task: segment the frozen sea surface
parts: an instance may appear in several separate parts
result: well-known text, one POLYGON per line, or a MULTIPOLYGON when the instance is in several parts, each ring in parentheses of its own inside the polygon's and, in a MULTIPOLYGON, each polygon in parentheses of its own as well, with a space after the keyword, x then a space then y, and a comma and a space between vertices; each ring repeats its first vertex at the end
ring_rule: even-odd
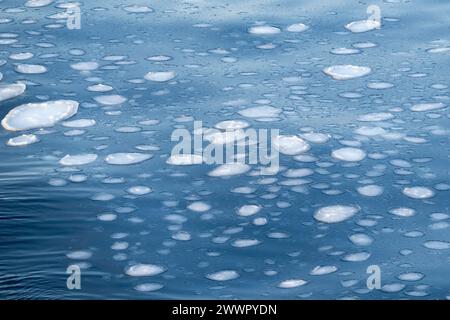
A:
POLYGON ((374 22, 366 12, 368 5, 356 0, 286 1, 124 1, 114 0, 80 1, 81 29, 68 29, 66 10, 77 5, 57 0, 2 0, 0 6, 0 142, 0 298, 133 299, 219 298, 224 299, 445 299, 450 297, 450 114, 449 109, 450 3, 444 0, 370 1, 380 7, 381 23, 374 22), (259 164, 205 164, 198 154, 172 155, 171 133, 176 129, 194 130, 194 121, 202 121, 207 140, 218 146, 230 143, 224 130, 263 129, 279 129, 275 145, 280 152, 280 169, 262 174, 259 164), (66 268, 72 264, 81 267, 81 290, 66 289, 66 268), (375 265, 381 269, 381 289, 368 290, 366 268, 375 265))

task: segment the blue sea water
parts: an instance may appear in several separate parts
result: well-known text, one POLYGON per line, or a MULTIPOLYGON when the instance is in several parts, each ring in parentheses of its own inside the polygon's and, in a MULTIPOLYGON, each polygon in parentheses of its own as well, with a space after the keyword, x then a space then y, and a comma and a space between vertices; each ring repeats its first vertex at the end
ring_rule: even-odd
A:
POLYGON ((48 128, 14 131, 0 128, 0 299, 445 299, 450 297, 450 166, 449 60, 450 54, 450 2, 442 0, 328 1, 216 1, 197 0, 175 1, 79 1, 81 28, 68 29, 65 1, 0 0, 0 84, 25 83, 25 93, 0 102, 1 120, 18 105, 64 99, 79 102, 78 113, 66 121, 91 118, 96 124, 82 128, 65 127, 63 120, 48 128), (279 129, 282 135, 298 135, 311 149, 298 155, 280 154, 280 171, 270 176, 260 175, 256 164, 242 174, 224 177, 207 175, 219 165, 199 164, 180 167, 167 162, 175 143, 170 136, 177 127, 192 130, 194 119, 210 128, 224 120, 243 120, 256 129, 279 129), (371 73, 350 80, 336 80, 322 72, 325 68, 338 65, 369 66, 371 73), (382 26, 366 32, 354 33, 344 27, 350 22, 367 19, 367 6, 379 6, 382 26), (153 158, 133 165, 112 165, 104 159, 112 153, 150 153, 153 158), (358 209, 354 215, 334 224, 316 218, 322 208, 336 212, 336 205, 358 209), (67 155, 96 154, 96 160, 85 165, 65 166, 58 161, 67 155), (68 289, 66 269, 73 264, 81 268, 81 289, 68 289), (333 156, 334 151, 346 147, 363 151, 365 157, 353 161, 333 156), (277 117, 249 116, 242 110, 269 105, 277 109, 277 117), (381 289, 367 288, 368 266, 379 266, 381 289), (23 146, 8 146, 9 139, 23 134, 35 134, 39 142, 23 146), (43 65, 48 71, 36 74, 17 72, 17 64, 43 65), (148 80, 147 72, 175 72, 175 78, 159 82, 148 80), (107 105, 94 98, 105 95, 120 95, 127 100, 107 105), (249 33, 255 25, 276 27, 271 34, 249 33), (310 169, 304 177, 289 177, 288 169, 310 169), (238 214, 244 205, 258 206, 255 214, 238 214), (74 63, 95 62, 88 70, 75 70, 74 63), (301 32, 289 32, 289 26, 300 23, 309 27, 301 32), (139 195, 128 188, 144 185, 150 193, 139 195), (111 91, 99 92, 96 84, 108 85, 111 91), (23 60, 17 59, 17 53, 32 53, 23 60), (307 137, 324 138, 321 142, 307 137))

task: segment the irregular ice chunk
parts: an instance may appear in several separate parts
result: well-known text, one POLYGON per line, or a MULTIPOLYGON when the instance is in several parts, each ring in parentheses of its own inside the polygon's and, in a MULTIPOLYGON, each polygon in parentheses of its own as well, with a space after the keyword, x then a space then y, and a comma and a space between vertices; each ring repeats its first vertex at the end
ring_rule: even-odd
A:
POLYGON ((362 160, 366 157, 366 153, 362 150, 357 148, 348 147, 343 148, 337 149, 332 151, 332 157, 339 160, 344 161, 353 162, 357 162, 362 160))
POLYGON ((41 74, 47 72, 47 68, 45 66, 32 64, 18 64, 15 69, 17 71, 16 72, 24 74, 41 74))
POLYGON ((323 72, 331 77, 336 80, 347 80, 362 77, 369 74, 371 72, 371 68, 362 66, 346 65, 334 65, 323 69, 323 72))
POLYGON ((181 154, 177 155, 171 155, 166 161, 167 164, 180 166, 185 165, 191 165, 202 164, 203 162, 203 158, 201 155, 191 154, 181 154))
POLYGON ((11 131, 18 131, 39 128, 50 127, 62 120, 69 118, 78 112, 78 102, 70 100, 54 100, 56 101, 51 101, 39 103, 30 103, 21 105, 9 111, 9 112, 1 122, 4 128, 11 131))
POLYGON ((108 164, 117 165, 125 165, 136 164, 147 160, 153 157, 152 156, 151 154, 137 153, 115 153, 113 154, 109 154, 105 159, 105 160, 108 164))
POLYGON ((173 71, 162 71, 158 72, 149 72, 143 77, 147 80, 157 82, 164 82, 169 81, 176 77, 176 73, 173 71))
POLYGON ((15 137, 11 138, 7 141, 7 145, 10 146, 23 146, 35 143, 39 141, 40 141, 36 135, 32 134, 25 134, 15 137))
POLYGON ((288 279, 290 280, 285 280, 279 283, 278 286, 280 288, 287 289, 299 287, 304 285, 308 283, 308 282, 302 279, 288 279))
POLYGON ((223 164, 214 169, 208 173, 209 176, 214 177, 224 177, 228 176, 239 175, 245 173, 250 170, 250 166, 242 163, 237 162, 235 163, 229 163, 223 164))
POLYGON ((274 138, 272 142, 275 148, 281 153, 287 155, 296 155, 308 151, 310 148, 309 144, 299 137, 294 135, 281 135, 274 138))
POLYGON ((430 198, 434 196, 434 191, 429 188, 420 186, 415 186, 417 187, 407 187, 402 190, 403 194, 411 198, 418 199, 426 199, 430 198))
POLYGON ((223 270, 213 273, 207 274, 206 277, 207 278, 214 281, 227 281, 235 279, 239 277, 239 275, 236 271, 232 270, 223 270))
POLYGON ((286 29, 286 31, 291 32, 300 33, 298 32, 303 32, 309 29, 309 27, 302 23, 297 23, 295 24, 289 25, 286 29))
POLYGON ((95 154, 81 154, 77 155, 67 155, 62 158, 59 162, 61 165, 68 166, 75 166, 88 164, 95 161, 97 159, 97 155, 95 154))
POLYGON ((365 32, 380 28, 381 26, 381 22, 376 20, 358 20, 360 21, 355 21, 347 24, 346 26, 345 24, 345 28, 352 32, 357 33, 365 32))
POLYGON ((320 208, 315 212, 314 217, 318 221, 326 223, 336 223, 344 221, 351 218, 357 213, 358 213, 360 209, 358 207, 345 205, 331 205, 333 206, 328 206, 320 208))
POLYGON ((100 96, 94 97, 94 100, 99 103, 105 105, 109 106, 122 104, 123 103, 127 101, 127 98, 124 97, 120 95, 102 95, 104 96, 100 96))
POLYGON ((281 32, 281 30, 277 27, 266 25, 263 25, 259 26, 254 26, 249 28, 248 31, 250 34, 259 35, 272 35, 277 34, 281 32))
POLYGON ((10 99, 14 98, 24 93, 26 88, 26 85, 21 83, 17 83, 13 84, 4 84, 0 85, 0 102, 10 99))
POLYGON ((138 264, 128 267, 125 271, 125 273, 130 276, 136 277, 147 276, 154 276, 162 273, 166 271, 166 270, 167 269, 162 266, 151 264, 138 264))

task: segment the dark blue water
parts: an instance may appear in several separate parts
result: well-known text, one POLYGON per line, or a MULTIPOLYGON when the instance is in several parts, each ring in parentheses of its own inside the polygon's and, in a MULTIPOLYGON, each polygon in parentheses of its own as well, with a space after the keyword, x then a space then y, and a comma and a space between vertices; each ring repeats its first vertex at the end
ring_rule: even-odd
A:
POLYGON ((450 143, 449 83, 450 47, 449 1, 270 1, 80 1, 81 29, 68 30, 62 0, 40 7, 23 6, 26 1, 0 0, 0 84, 26 83, 25 93, 1 102, 0 118, 21 104, 67 99, 80 103, 77 114, 66 120, 95 119, 95 125, 82 128, 67 127, 62 120, 51 127, 17 131, 0 130, 0 299, 109 299, 195 299, 206 298, 241 299, 444 299, 450 297, 450 224, 450 143), (211 128, 222 120, 244 120, 254 129, 279 129, 282 135, 297 135, 305 140, 305 133, 322 133, 325 141, 307 141, 311 148, 299 156, 280 154, 280 171, 272 176, 260 176, 257 164, 243 174, 218 178, 207 175, 218 165, 177 166, 166 163, 175 144, 169 139, 176 128, 192 129, 194 119, 211 128), (381 9, 381 28, 355 34, 343 27, 350 22, 367 19, 366 8, 373 3, 381 9), (313 218, 318 209, 335 205, 354 206, 358 212, 342 222, 329 223, 313 218), (335 64, 371 67, 369 75, 348 80, 334 80, 322 70, 335 64), (153 154, 151 159, 132 165, 111 165, 104 158, 118 152, 153 154), (349 162, 332 156, 332 152, 346 146, 364 151, 364 159, 349 162), (86 165, 64 166, 58 162, 66 155, 95 154, 98 159, 86 165), (238 113, 253 107, 269 105, 278 109, 276 120, 238 113), (72 264, 81 267, 81 289, 68 290, 66 268, 72 264), (381 289, 367 289, 367 267, 375 265, 381 269, 381 289), (9 139, 23 134, 34 134, 41 141, 20 147, 7 145, 9 139), (144 78, 149 71, 175 71, 176 77, 158 83, 144 78), (17 72, 17 64, 45 65, 47 72, 35 74, 17 72), (121 95, 127 101, 106 106, 93 98, 104 95, 121 95), (272 34, 252 34, 248 29, 255 26, 273 26, 280 32, 272 34), (261 210, 251 216, 237 214, 242 205, 257 205, 261 210), (97 62, 91 70, 75 70, 71 65, 78 62, 97 62), (286 170, 310 168, 308 176, 290 177, 286 170), (132 186, 147 186, 151 192, 139 196, 128 191, 132 186), (288 27, 301 22, 309 28, 302 32, 288 32, 288 27), (233 276, 218 281, 210 275, 226 270, 233 276), (129 268, 137 265, 149 272, 161 267, 162 272, 132 273, 129 268), (100 83, 111 87, 107 93, 87 88, 100 83), (306 281, 300 285, 285 289, 289 279, 306 281), (320 265, 330 272, 319 276, 311 271, 320 265), (336 48, 357 49, 350 54, 334 54, 336 48), (190 204, 207 204, 206 210, 190 210, 190 204), (396 208, 408 208, 410 215, 392 214, 396 208), (33 53, 28 59, 17 60, 17 53, 33 53), (389 115, 377 122, 372 114, 389 115), (236 193, 235 187, 246 187, 246 193, 236 193))

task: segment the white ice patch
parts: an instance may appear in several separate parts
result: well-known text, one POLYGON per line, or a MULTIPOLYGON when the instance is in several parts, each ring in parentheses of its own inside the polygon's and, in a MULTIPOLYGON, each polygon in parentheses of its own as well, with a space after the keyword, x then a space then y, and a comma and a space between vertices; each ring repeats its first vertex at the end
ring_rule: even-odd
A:
POLYGON ((320 144, 325 143, 330 139, 330 135, 326 134, 313 132, 308 132, 310 133, 305 133, 301 134, 301 137, 310 142, 320 144))
POLYGON ((278 117, 281 112, 281 110, 277 108, 270 106, 256 106, 258 107, 253 107, 242 110, 238 112, 241 115, 248 118, 265 119, 273 119, 278 117))
POLYGON ((400 207, 392 209, 389 212, 394 215, 401 217, 409 217, 414 216, 416 212, 414 209, 403 207, 400 207))
POLYGON ((14 98, 24 93, 26 89, 26 85, 21 83, 17 83, 13 84, 4 84, 0 85, 0 102, 10 99, 14 98))
POLYGON ((215 128, 222 130, 235 130, 244 129, 250 126, 246 121, 238 120, 226 120, 220 122, 215 125, 215 128))
POLYGON ((47 72, 47 68, 45 66, 32 64, 17 64, 15 70, 17 71, 16 72, 24 74, 41 74, 47 72))
POLYGON ((13 60, 24 60, 31 59, 34 55, 33 53, 29 52, 24 52, 20 53, 15 53, 10 55, 9 58, 13 60))
POLYGON ((296 155, 308 151, 310 148, 309 144, 299 137, 294 135, 281 135, 274 138, 272 142, 275 148, 281 153, 287 155, 296 155))
POLYGON ((96 70, 99 66, 100 65, 96 62, 88 61, 90 62, 80 62, 72 64, 71 63, 71 68, 78 71, 91 71, 96 70))
POLYGON ((360 135, 367 136, 374 136, 381 135, 386 133, 386 130, 380 127, 370 127, 364 126, 355 130, 355 133, 360 135))
POLYGON ((404 273, 400 274, 397 278, 400 280, 405 281, 418 281, 425 277, 424 276, 422 273, 418 272, 406 272, 408 273, 404 273))
POLYGON ((261 207, 257 205, 244 205, 238 209, 237 212, 238 215, 243 216, 245 217, 254 215, 258 213, 261 209, 261 207))
POLYGON ((373 239, 369 236, 363 233, 357 233, 355 234, 351 234, 353 235, 349 236, 349 240, 354 244, 360 246, 368 246, 372 244, 373 243, 373 239))
POLYGON ((188 209, 195 212, 205 212, 210 210, 211 208, 212 207, 208 204, 204 202, 200 201, 196 201, 187 206, 188 209))
POLYGON ((209 176, 214 177, 224 177, 238 175, 243 174, 249 171, 250 170, 250 166, 242 163, 237 162, 235 163, 229 163, 223 164, 214 169, 208 173, 209 176))
POLYGON ((324 275, 332 273, 337 271, 339 269, 335 266, 317 266, 312 270, 310 271, 310 275, 315 275, 313 276, 320 275, 324 275))
POLYGON ((429 103, 417 104, 411 107, 410 110, 414 112, 422 112, 436 110, 444 108, 446 105, 442 103, 438 102, 440 103, 429 103))
POLYGON ((345 205, 333 205, 329 206, 323 207, 317 210, 314 215, 315 219, 321 222, 328 223, 338 223, 349 219, 359 212, 360 209, 358 207, 345 205))
POLYGON ((359 121, 366 122, 376 122, 389 120, 395 117, 394 116, 394 115, 390 113, 385 112, 381 112, 379 113, 371 113, 359 116, 358 119, 359 121))
POLYGON ((94 100, 99 103, 103 105, 111 106, 114 105, 118 105, 123 103, 127 101, 127 98, 124 97, 120 95, 102 95, 104 96, 100 96, 94 97, 94 100))
POLYGON ((107 92, 113 90, 113 87, 112 87, 108 85, 100 84, 96 84, 94 85, 88 86, 87 90, 89 91, 96 92, 107 92))
POLYGON ((13 131, 27 130, 31 129, 49 127, 54 126, 57 122, 69 118, 78 112, 78 102, 70 100, 54 100, 56 101, 51 101, 39 103, 30 103, 21 105, 9 111, 9 112, 1 122, 3 127, 8 130, 13 131))
POLYGON ((191 154, 178 154, 176 155, 171 155, 166 161, 167 164, 179 166, 192 165, 202 164, 203 162, 203 158, 201 155, 191 154))
POLYGON ((159 290, 163 288, 164 286, 164 285, 157 283, 142 283, 144 284, 139 284, 135 286, 135 290, 142 292, 151 292, 159 290))
POLYGON ((371 89, 380 90, 388 89, 393 87, 395 86, 391 83, 385 82, 372 82, 367 84, 367 87, 371 89))
POLYGON ((66 255, 69 259, 76 260, 86 260, 91 258, 92 257, 92 253, 91 251, 83 250, 76 250, 78 251, 73 251, 66 254, 66 255))
POLYGON ((70 121, 66 121, 62 123, 62 126, 72 128, 82 128, 94 126, 96 123, 97 122, 93 119, 78 119, 76 120, 70 121))
POLYGON ((11 138, 7 141, 7 145, 10 146, 24 146, 35 143, 39 141, 40 141, 36 135, 32 134, 25 134, 15 137, 11 138))
POLYGON ((381 195, 383 192, 383 187, 376 185, 365 185, 367 186, 358 187, 357 190, 358 193, 364 196, 371 197, 373 197, 381 195))
POLYGON ((232 242, 232 246, 238 248, 242 248, 254 246, 260 244, 260 241, 256 239, 236 239, 236 240, 232 242))
POLYGON ((343 261, 352 262, 359 262, 367 260, 371 255, 370 253, 366 252, 358 252, 356 253, 352 253, 345 255, 342 259, 343 261))
POLYGON ((303 32, 309 29, 309 27, 302 23, 298 23, 290 25, 286 28, 286 31, 291 32, 298 33, 303 32))
POLYGON ((357 54, 361 52, 359 49, 351 48, 335 48, 330 51, 332 54, 339 55, 344 55, 357 54))
POLYGON ((62 158, 59 162, 61 165, 68 166, 72 166, 85 165, 95 161, 97 159, 97 155, 95 154, 80 154, 76 155, 67 155, 62 158))
POLYGON ((367 32, 375 29, 379 29, 381 26, 381 22, 376 20, 358 20, 360 21, 355 21, 347 24, 346 26, 345 24, 345 28, 352 32, 357 33, 367 32))
POLYGON ((368 75, 371 71, 370 67, 359 66, 349 65, 334 65, 323 69, 323 72, 331 77, 336 80, 348 80, 361 77, 368 75))
POLYGON ((223 270, 213 273, 207 274, 206 277, 207 278, 214 281, 227 281, 235 279, 239 277, 239 275, 236 271, 232 270, 223 270))
POLYGON ((53 2, 53 0, 28 0, 25 4, 26 7, 36 8, 41 7, 47 6, 53 2))
POLYGON ((254 26, 249 28, 248 31, 250 34, 259 35, 273 35, 278 34, 282 31, 277 27, 267 25, 263 25, 261 26, 254 26))
POLYGON ((287 289, 299 287, 304 285, 308 283, 308 282, 302 279, 288 279, 290 280, 285 280, 279 283, 278 286, 280 288, 287 289))
POLYGON ((148 194, 152 192, 152 190, 150 187, 144 186, 134 186, 127 189, 127 192, 131 194, 141 196, 139 195, 144 195, 148 194))
POLYGON ((331 156, 336 159, 338 160, 352 162, 357 162, 362 160, 366 157, 366 153, 362 150, 357 148, 347 147, 343 148, 339 149, 333 150, 331 156))
POLYGON ((407 187, 402 190, 403 194, 411 198, 418 199, 427 199, 432 197, 435 195, 434 191, 429 188, 420 186, 415 186, 417 187, 407 187))
POLYGON ((131 13, 147 13, 154 12, 154 10, 150 7, 143 5, 139 5, 133 4, 135 5, 129 5, 124 7, 123 10, 124 10, 131 13))
POLYGON ((128 165, 140 163, 149 159, 152 158, 152 154, 136 153, 115 153, 113 154, 109 154, 105 159, 105 160, 108 164, 117 165, 128 165))
POLYGON ((173 71, 161 71, 159 72, 149 72, 143 77, 147 80, 155 82, 164 82, 169 81, 175 78, 176 77, 176 73, 173 71))
POLYGON ((450 242, 443 241, 437 240, 429 240, 431 241, 427 241, 423 244, 426 248, 434 250, 445 250, 450 249, 450 242))
POLYGON ((166 271, 167 270, 163 267, 158 265, 150 264, 136 264, 126 268, 125 273, 130 276, 136 277, 149 276, 155 276, 162 273, 166 271))

